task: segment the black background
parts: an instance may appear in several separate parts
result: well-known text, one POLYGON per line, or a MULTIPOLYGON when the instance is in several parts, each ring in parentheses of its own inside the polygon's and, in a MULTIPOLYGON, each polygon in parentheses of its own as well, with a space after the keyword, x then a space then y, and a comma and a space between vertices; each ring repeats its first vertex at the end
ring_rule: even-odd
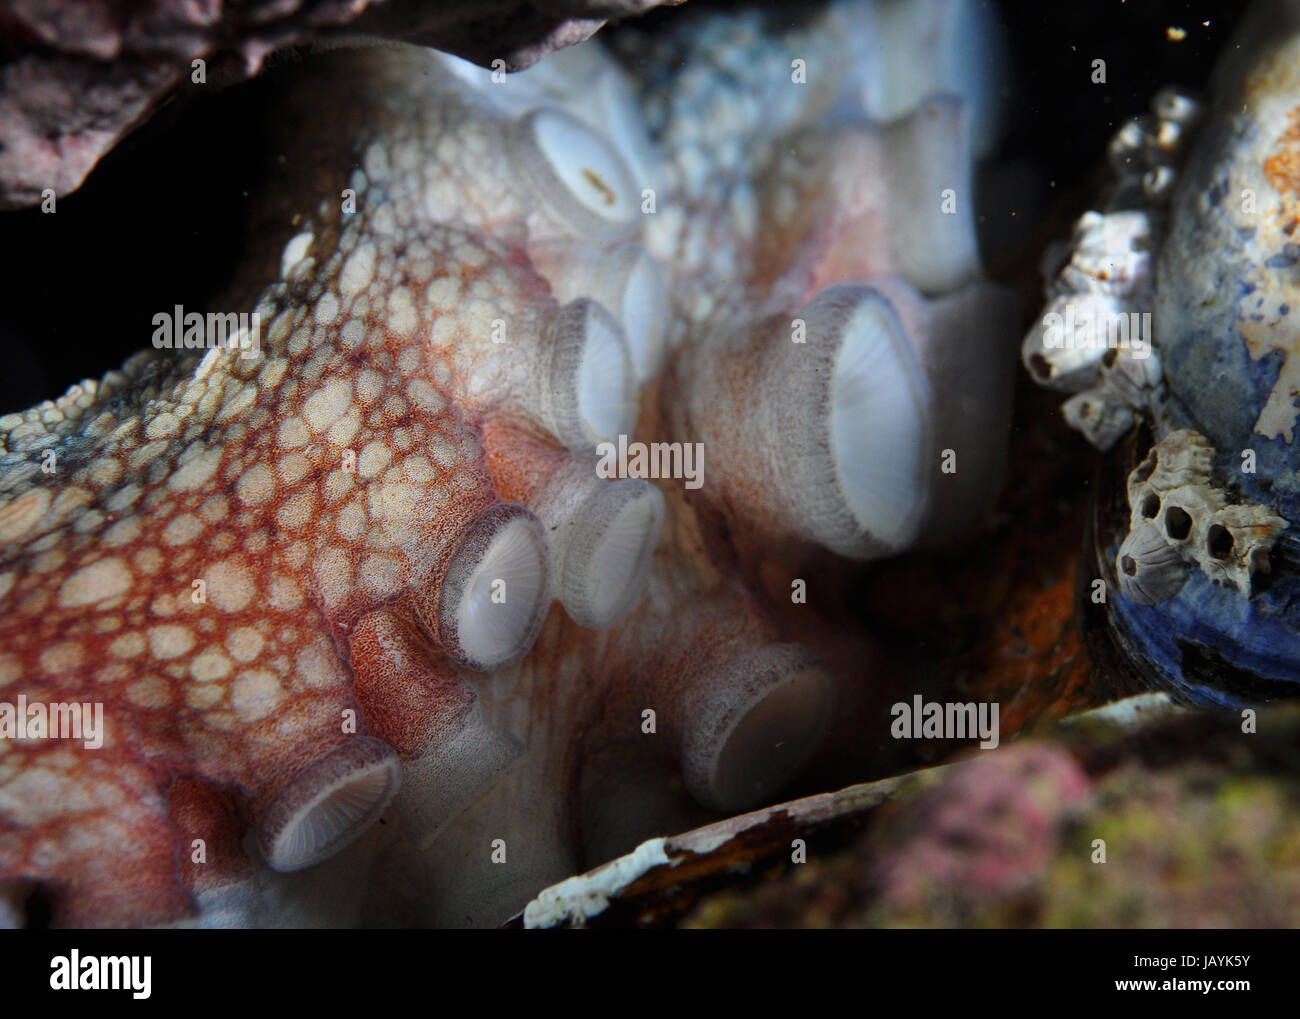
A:
MULTIPOLYGON (((149 343, 152 315, 178 303, 197 311, 230 278, 247 234, 249 198, 275 157, 260 119, 265 89, 281 87, 302 55, 280 54, 262 79, 228 88, 187 88, 100 163, 80 191, 60 198, 56 215, 30 210, 0 214, 0 248, 5 254, 0 280, 0 414, 58 396, 82 378, 97 378, 149 343)), ((1165 84, 1201 87, 1243 4, 1160 0, 1079 0, 1072 2, 1009 0, 998 5, 1010 39, 1015 84, 1007 98, 1007 137, 998 161, 1009 170, 980 197, 983 216, 999 239, 988 266, 992 276, 1031 289, 1039 250, 1089 204, 1110 136, 1126 118, 1145 111, 1153 93, 1165 84), (1107 85, 1092 84, 1092 60, 1107 60, 1107 85), (1174 43, 1165 34, 1171 25, 1185 29, 1186 39, 1174 43)), ((776 19, 797 17, 799 4, 770 3, 776 19)), ((680 8, 654 11, 649 20, 681 17, 680 8)))

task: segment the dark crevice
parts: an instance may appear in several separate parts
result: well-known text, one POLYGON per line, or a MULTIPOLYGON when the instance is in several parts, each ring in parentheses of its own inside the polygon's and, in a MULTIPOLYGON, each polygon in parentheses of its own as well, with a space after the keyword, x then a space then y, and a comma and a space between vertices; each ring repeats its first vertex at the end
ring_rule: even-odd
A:
POLYGON ((1182 655, 1181 664, 1184 681, 1228 694, 1249 702, 1263 703, 1296 697, 1296 685, 1289 681, 1268 679, 1248 670, 1232 665, 1217 651, 1189 641, 1179 640, 1177 644, 1182 655))

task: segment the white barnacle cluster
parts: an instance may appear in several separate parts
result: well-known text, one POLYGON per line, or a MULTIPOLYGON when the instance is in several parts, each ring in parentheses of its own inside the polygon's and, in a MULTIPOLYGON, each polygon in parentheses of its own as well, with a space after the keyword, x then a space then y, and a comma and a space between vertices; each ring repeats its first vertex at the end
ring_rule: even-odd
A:
POLYGON ((1179 594, 1192 567, 1197 565, 1215 584, 1231 584, 1245 598, 1251 595, 1252 576, 1268 572, 1270 551, 1287 522, 1259 504, 1230 503, 1224 489, 1214 483, 1211 470, 1214 452, 1202 435, 1192 430, 1178 430, 1156 443, 1143 461, 1129 475, 1127 486, 1131 513, 1129 534, 1118 549, 1116 564, 1120 587, 1127 598, 1145 605, 1155 605, 1179 594))
POLYGON ((1150 105, 1151 113, 1131 119, 1113 137, 1108 150, 1109 163, 1117 178, 1117 186, 1111 202, 1112 207, 1162 204, 1169 199, 1189 138, 1196 128, 1203 109, 1197 100, 1176 88, 1168 87, 1157 92, 1150 105))
POLYGON ((1021 352, 1027 368, 1039 383, 1074 394, 1062 405, 1066 420, 1099 448, 1107 449, 1134 424, 1137 415, 1158 397, 1162 381, 1159 357, 1153 349, 1151 323, 1154 294, 1153 267, 1155 232, 1151 214, 1142 209, 1107 213, 1087 212, 1076 224, 1068 259, 1048 289, 1049 305, 1026 337, 1021 352))
POLYGON ((1152 101, 1152 113, 1129 121, 1113 138, 1108 154, 1117 180, 1103 212, 1089 210, 1076 222, 1071 239, 1048 249, 1042 263, 1047 306, 1022 343, 1022 360, 1037 383, 1072 394, 1061 407, 1066 421, 1100 450, 1107 450, 1142 417, 1150 414, 1163 393, 1163 376, 1152 325, 1155 292, 1154 265, 1178 164, 1200 110, 1195 100, 1172 89, 1164 89, 1152 101))

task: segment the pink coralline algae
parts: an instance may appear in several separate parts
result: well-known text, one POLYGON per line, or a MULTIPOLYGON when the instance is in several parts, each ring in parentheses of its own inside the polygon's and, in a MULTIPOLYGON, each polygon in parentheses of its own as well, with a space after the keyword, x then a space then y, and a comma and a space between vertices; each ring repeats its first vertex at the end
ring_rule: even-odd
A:
POLYGON ((655 6, 659 0, 445 0, 435 6, 402 0, 251 0, 239 3, 193 3, 188 0, 45 0, 7 4, 0 25, 0 39, 12 54, 0 71, 0 209, 43 202, 49 190, 60 197, 79 187, 96 164, 123 137, 179 92, 200 93, 257 73, 269 56, 295 46, 334 45, 351 38, 402 40, 436 47, 487 64, 496 59, 511 71, 524 68, 555 49, 586 40, 608 20, 632 16, 655 6))
POLYGON ((1005 899, 1035 882, 1059 848, 1063 820, 1077 814, 1087 802, 1091 784, 1082 769, 1066 751, 1031 743, 993 755, 976 757, 953 769, 948 781, 918 797, 890 828, 889 843, 872 862, 870 882, 881 891, 881 907, 897 915, 926 914, 936 896, 958 894, 974 904, 1005 899))

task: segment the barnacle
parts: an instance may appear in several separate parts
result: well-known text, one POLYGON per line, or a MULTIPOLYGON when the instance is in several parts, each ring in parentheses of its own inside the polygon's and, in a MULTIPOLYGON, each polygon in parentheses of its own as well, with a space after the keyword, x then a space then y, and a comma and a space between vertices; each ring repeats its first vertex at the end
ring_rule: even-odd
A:
POLYGON ((1236 704, 1294 694, 1300 660, 1295 594, 1299 581, 1295 523, 1300 506, 1295 465, 1296 330, 1292 324, 1297 248, 1291 237, 1298 220, 1290 165, 1300 81, 1295 69, 1300 42, 1300 6, 1284 0, 1254 4, 1216 70, 1204 101, 1170 88, 1155 95, 1149 115, 1130 121, 1114 136, 1109 155, 1115 178, 1107 195, 1077 223, 1072 240, 1043 262, 1048 308, 1026 336, 1021 355, 1035 381, 1074 393, 1063 406, 1064 419, 1109 457, 1110 490, 1127 475, 1128 514, 1113 513, 1103 493, 1089 561, 1119 596, 1107 600, 1108 637, 1147 684, 1205 704, 1236 704), (1107 331, 1093 326, 1097 311, 1107 312, 1107 331))

